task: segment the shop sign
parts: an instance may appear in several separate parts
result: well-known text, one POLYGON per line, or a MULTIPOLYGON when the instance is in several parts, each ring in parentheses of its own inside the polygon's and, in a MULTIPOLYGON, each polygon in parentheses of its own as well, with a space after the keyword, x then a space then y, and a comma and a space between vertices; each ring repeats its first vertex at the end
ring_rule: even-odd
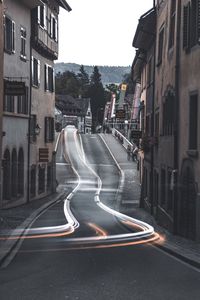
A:
POLYGON ((16 96, 21 96, 26 94, 26 89, 25 82, 15 81, 4 80, 4 93, 5 95, 16 96))

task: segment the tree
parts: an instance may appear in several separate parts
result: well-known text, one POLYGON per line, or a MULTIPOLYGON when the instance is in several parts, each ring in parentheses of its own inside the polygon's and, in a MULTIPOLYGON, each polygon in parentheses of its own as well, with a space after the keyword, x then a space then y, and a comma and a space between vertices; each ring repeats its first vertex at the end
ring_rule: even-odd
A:
POLYGON ((102 123, 103 119, 103 112, 105 105, 106 100, 105 97, 105 93, 103 85, 101 81, 101 75, 97 66, 94 66, 93 72, 90 79, 90 85, 89 94, 91 101, 91 107, 93 120, 92 127, 92 128, 94 132, 97 125, 102 123))
POLYGON ((55 79, 56 87, 56 93, 59 94, 66 94, 70 95, 74 97, 78 97, 79 96, 79 92, 80 86, 79 81, 75 73, 73 72, 67 71, 61 74, 62 73, 59 73, 57 74, 55 79))
POLYGON ((79 74, 78 72, 77 77, 78 78, 80 87, 79 90, 79 96, 80 94, 83 98, 87 98, 88 96, 89 86, 90 82, 89 80, 89 76, 86 72, 83 65, 82 64, 79 70, 79 74))

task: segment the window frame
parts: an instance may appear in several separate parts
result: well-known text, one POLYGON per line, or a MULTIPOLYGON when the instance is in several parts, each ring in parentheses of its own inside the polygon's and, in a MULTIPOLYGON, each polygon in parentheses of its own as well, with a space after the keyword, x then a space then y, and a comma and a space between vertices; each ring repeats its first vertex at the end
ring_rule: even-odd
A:
POLYGON ((32 56, 32 86, 39 88, 40 84, 40 60, 32 56))
POLYGON ((22 26, 20 28, 21 43, 20 58, 25 61, 27 61, 26 48, 26 36, 27 38, 26 28, 22 26))
POLYGON ((15 52, 15 23, 8 15, 4 15, 4 51, 9 54, 14 54, 15 52), (9 26, 8 28, 7 19, 11 24, 10 28, 9 26))

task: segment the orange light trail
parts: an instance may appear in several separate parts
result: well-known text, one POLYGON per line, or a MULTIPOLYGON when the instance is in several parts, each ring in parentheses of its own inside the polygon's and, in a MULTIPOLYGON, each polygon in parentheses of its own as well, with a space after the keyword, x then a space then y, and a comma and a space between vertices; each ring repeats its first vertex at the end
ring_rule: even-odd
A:
POLYGON ((74 228, 72 227, 69 231, 61 233, 51 233, 47 234, 33 235, 29 235, 13 236, 8 236, 10 237, 3 236, 5 237, 0 237, 0 240, 12 240, 25 239, 29 239, 44 238, 55 237, 59 237, 66 236, 74 232, 74 228))
MULTIPOLYGON (((47 249, 29 250, 21 250, 18 252, 25 253, 44 252, 68 251, 75 250, 82 250, 97 249, 112 248, 121 247, 125 247, 138 245, 142 244, 159 243, 160 235, 157 233, 155 233, 153 237, 148 239, 135 241, 129 242, 120 243, 118 244, 116 243, 104 245, 85 246, 80 246, 68 248, 61 248, 47 249)), ((161 238, 161 242, 163 242, 162 236, 161 238)), ((1 253, 3 253, 2 251, 1 253)))
POLYGON ((97 224, 92 223, 88 223, 88 224, 91 228, 95 230, 95 232, 98 236, 102 236, 107 237, 108 233, 99 226, 95 225, 97 224))

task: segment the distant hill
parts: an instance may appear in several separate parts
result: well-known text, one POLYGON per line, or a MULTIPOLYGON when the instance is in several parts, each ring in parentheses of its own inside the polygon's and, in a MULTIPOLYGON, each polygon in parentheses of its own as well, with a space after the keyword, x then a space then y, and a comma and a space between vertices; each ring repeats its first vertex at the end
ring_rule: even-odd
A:
MULTIPOLYGON (((98 66, 100 72, 102 76, 102 83, 104 84, 115 83, 117 84, 122 82, 123 78, 124 75, 130 73, 131 69, 131 67, 129 66, 124 66, 126 67, 120 66, 98 66)), ((71 63, 66 63, 60 62, 62 63, 56 63, 55 65, 55 69, 56 73, 60 72, 62 73, 65 71, 69 71, 73 72, 77 74, 79 72, 80 66, 79 64, 71 63)), ((94 66, 89 66, 85 65, 84 68, 86 72, 87 72, 89 76, 92 74, 94 66)))

